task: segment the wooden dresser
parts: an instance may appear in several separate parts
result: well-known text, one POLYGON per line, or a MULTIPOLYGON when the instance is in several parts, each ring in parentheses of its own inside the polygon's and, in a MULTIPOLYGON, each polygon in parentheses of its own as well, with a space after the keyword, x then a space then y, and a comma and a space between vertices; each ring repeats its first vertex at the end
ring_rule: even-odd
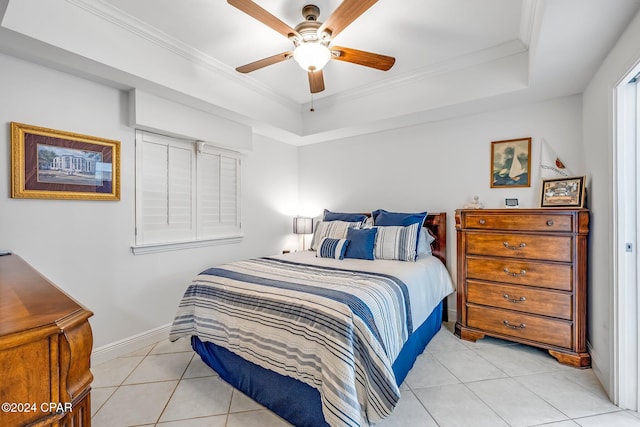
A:
POLYGON ((47 280, 17 255, 0 256, 0 406, 0 427, 25 426, 83 427, 90 426, 91 419, 90 402, 90 385, 93 378, 90 369, 90 359, 92 348, 92 334, 88 319, 92 314, 47 280))
POLYGON ((457 318, 455 334, 463 339, 473 341, 488 335, 544 348, 561 363, 579 367, 590 367, 590 357, 586 349, 587 246, 589 211, 585 209, 482 209, 456 211, 457 248, 457 318))

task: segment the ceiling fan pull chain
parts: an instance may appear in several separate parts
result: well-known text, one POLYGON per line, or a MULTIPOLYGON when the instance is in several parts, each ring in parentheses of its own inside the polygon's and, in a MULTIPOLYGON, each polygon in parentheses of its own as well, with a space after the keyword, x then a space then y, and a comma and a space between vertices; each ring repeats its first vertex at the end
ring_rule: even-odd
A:
POLYGON ((310 112, 314 112, 315 111, 314 106, 314 100, 313 93, 311 93, 311 105, 310 112))

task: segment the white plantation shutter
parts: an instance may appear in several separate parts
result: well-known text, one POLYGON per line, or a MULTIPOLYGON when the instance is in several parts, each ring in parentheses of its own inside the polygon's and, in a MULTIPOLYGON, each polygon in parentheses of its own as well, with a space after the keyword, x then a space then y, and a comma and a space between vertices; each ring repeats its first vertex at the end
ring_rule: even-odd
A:
POLYGON ((232 225, 238 228, 240 219, 239 204, 235 202, 238 200, 239 194, 240 174, 239 176, 240 164, 240 159, 224 156, 221 159, 221 174, 220 207, 221 223, 227 226, 232 225))
POLYGON ((199 153, 197 158, 198 172, 198 238, 202 239, 240 234, 239 184, 240 162, 239 153, 221 150, 205 145, 199 153))
POLYGON ((219 156, 208 154, 202 154, 199 158, 198 179, 199 185, 198 203, 199 219, 202 233, 205 234, 210 230, 220 223, 220 217, 218 203, 220 196, 220 161, 219 156))
POLYGON ((134 254, 148 251, 140 248, 154 246, 152 251, 172 249, 159 249, 158 246, 192 242, 207 242, 241 236, 240 221, 240 154, 201 144, 199 150, 195 141, 189 141, 138 131, 136 137, 136 243, 134 254))

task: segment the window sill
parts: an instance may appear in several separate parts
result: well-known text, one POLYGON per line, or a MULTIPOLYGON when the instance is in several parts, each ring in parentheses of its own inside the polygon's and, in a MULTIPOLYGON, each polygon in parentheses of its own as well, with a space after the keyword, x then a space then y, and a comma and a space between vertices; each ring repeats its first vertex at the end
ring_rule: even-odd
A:
POLYGON ((182 242, 165 243, 145 244, 132 246, 131 249, 134 255, 140 255, 152 253, 164 252, 203 247, 228 244, 239 243, 243 240, 243 235, 235 235, 221 238, 201 240, 182 242))

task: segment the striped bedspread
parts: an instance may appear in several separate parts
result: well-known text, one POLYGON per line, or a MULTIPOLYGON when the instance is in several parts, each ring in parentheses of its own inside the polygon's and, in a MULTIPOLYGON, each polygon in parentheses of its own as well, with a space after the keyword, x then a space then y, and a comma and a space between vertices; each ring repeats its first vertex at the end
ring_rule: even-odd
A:
POLYGON ((251 362, 280 374, 295 378, 315 388, 320 392, 325 419, 330 426, 366 426, 389 415, 401 397, 392 370, 392 364, 412 330, 408 292, 403 282, 391 276, 303 264, 272 258, 259 258, 227 264, 206 270, 195 278, 180 302, 170 335, 171 340, 193 335, 223 347, 251 362))

